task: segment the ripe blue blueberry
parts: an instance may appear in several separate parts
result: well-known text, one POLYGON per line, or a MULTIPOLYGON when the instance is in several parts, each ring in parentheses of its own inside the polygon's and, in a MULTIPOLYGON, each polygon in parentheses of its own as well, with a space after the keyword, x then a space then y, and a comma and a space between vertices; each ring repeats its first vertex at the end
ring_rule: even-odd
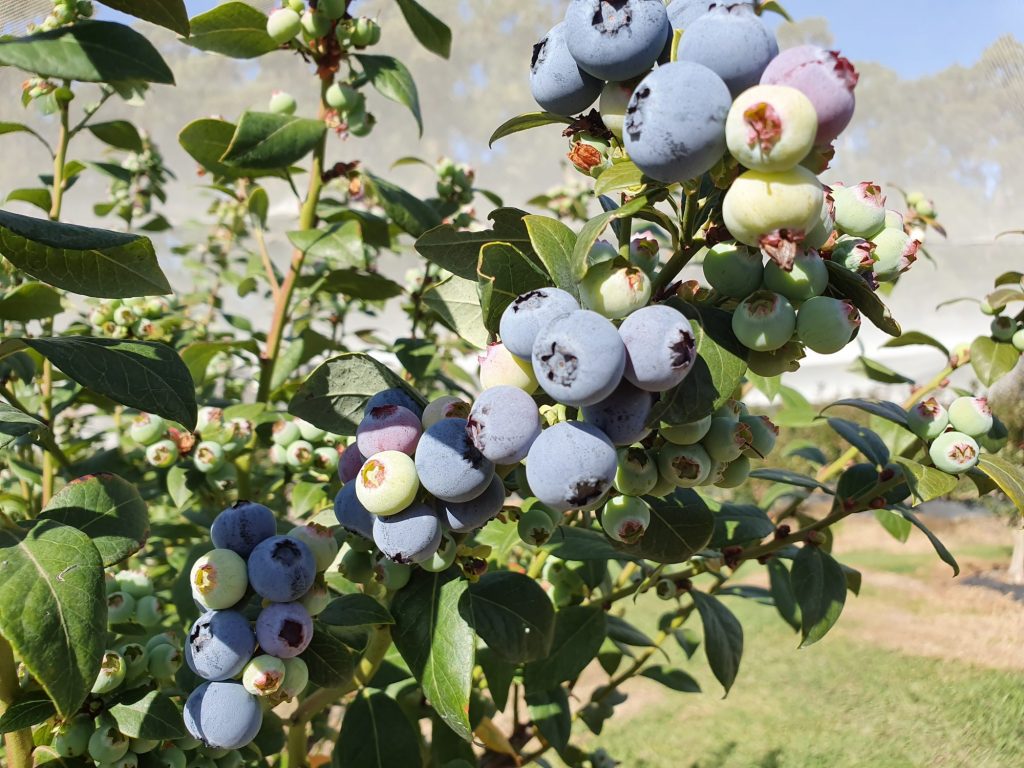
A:
POLYGON ((568 50, 581 69, 602 80, 621 81, 636 77, 653 66, 664 47, 671 30, 663 0, 571 0, 565 16, 565 34, 568 50))
POLYGON ((555 400, 570 405, 581 406, 596 403, 610 395, 620 381, 626 362, 626 350, 617 329, 609 320, 590 310, 580 310, 555 318, 542 328, 535 339, 532 358, 534 371, 541 387, 555 400))
POLYGON ((187 700, 184 709, 184 723, 188 732, 208 747, 224 749, 239 749, 251 743, 258 733, 263 722, 263 711, 258 698, 248 693, 239 682, 207 682, 195 689, 187 700))
POLYGON ((583 71, 572 57, 566 45, 564 22, 559 22, 533 49, 530 74, 530 87, 534 100, 546 111, 565 116, 575 115, 584 111, 593 103, 600 93, 603 85, 602 81, 583 71))
POLYGON ((700 176, 714 166, 726 152, 725 123, 732 101, 728 88, 719 76, 705 66, 691 62, 678 61, 657 68, 638 84, 629 102, 623 128, 625 147, 631 159, 647 176, 668 183, 682 181, 700 176))
POLYGON ((619 329, 619 334, 626 351, 625 379, 635 386, 649 392, 665 391, 679 384, 687 375, 696 359, 696 345, 692 327, 686 317, 676 310, 665 305, 652 305, 638 310, 624 320, 619 329))
POLYGON ((272 603, 262 610, 257 618, 255 634, 260 647, 265 653, 281 658, 291 658, 299 655, 308 647, 313 635, 313 622, 306 608, 296 601, 287 603, 272 603))
POLYGON ((499 324, 499 334, 506 349, 517 357, 527 360, 531 359, 534 341, 540 329, 555 317, 575 311, 580 308, 575 298, 567 292, 556 288, 543 288, 524 293, 511 302, 502 313, 499 324))
POLYGON ((484 492, 475 498, 465 502, 442 502, 440 508, 444 521, 453 533, 467 533, 481 527, 499 513, 503 507, 506 495, 503 481, 499 476, 495 475, 484 492))
POLYGON ((527 459, 527 475, 530 487, 538 499, 558 511, 591 507, 600 502, 611 487, 617 471, 617 458, 614 446, 605 434, 591 424, 570 421, 558 423, 544 430, 532 446, 527 459))
POLYGON ((386 517, 379 517, 374 520, 373 539, 379 550, 387 557, 396 562, 403 563, 417 563, 432 557, 437 550, 441 540, 442 529, 440 520, 436 512, 426 504, 416 503, 400 513, 386 517))
POLYGON ((315 580, 316 564, 314 556, 307 545, 301 541, 287 536, 274 536, 263 541, 251 552, 248 563, 249 579, 254 590, 262 597, 277 602, 290 602, 299 598, 308 590, 315 580))
POLYGON ((357 445, 354 443, 345 447, 340 455, 338 462, 338 474, 341 482, 347 484, 356 478, 360 470, 366 459, 359 450, 357 445))
POLYGON ((257 642, 249 622, 241 612, 229 611, 207 611, 194 622, 190 630, 185 648, 185 659, 192 672, 208 680, 223 680, 231 678, 240 673, 253 654, 257 642))
POLYGON ((216 548, 231 550, 244 558, 249 556, 255 546, 276 533, 276 526, 273 512, 267 506, 253 502, 240 500, 217 515, 210 529, 211 538, 216 548))
POLYGON ((715 72, 726 84, 734 97, 758 83, 769 63, 779 52, 778 45, 773 34, 748 4, 719 5, 693 21, 685 31, 678 49, 679 60, 701 64, 715 72))
POLYGON ((449 418, 435 423, 422 436, 416 451, 415 464, 421 485, 431 494, 445 501, 467 501, 476 497, 486 489, 494 473, 494 464, 483 455, 472 442, 467 432, 467 419, 449 418))
POLYGON ((496 464, 515 464, 525 458, 533 442, 540 433, 540 419, 537 406, 532 397, 517 387, 507 386, 497 386, 486 390, 475 400, 467 420, 467 429, 474 446, 488 459, 496 464))
POLYGON ((334 509, 339 525, 347 531, 359 535, 366 539, 372 539, 373 521, 374 516, 360 503, 356 494, 356 487, 354 483, 346 483, 335 497, 334 509))
POLYGON ((602 432, 617 446, 628 446, 643 439, 651 432, 646 423, 654 402, 653 395, 623 380, 611 395, 597 403, 585 406, 581 410, 583 420, 595 426, 602 432))

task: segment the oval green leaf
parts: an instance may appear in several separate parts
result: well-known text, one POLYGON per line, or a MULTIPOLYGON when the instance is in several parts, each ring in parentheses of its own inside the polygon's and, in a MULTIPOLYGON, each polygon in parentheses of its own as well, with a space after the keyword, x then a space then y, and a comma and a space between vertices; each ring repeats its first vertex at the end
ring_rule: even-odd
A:
POLYGON ((573 123, 572 119, 546 112, 533 112, 524 114, 511 118, 497 128, 490 137, 488 143, 489 148, 496 141, 512 134, 551 124, 563 124, 567 125, 573 123))
POLYGON ((723 686, 727 695, 737 676, 743 651, 743 633, 742 626, 733 613, 719 600, 711 594, 707 594, 693 589, 690 593, 700 615, 704 630, 704 646, 709 665, 716 678, 723 686))
POLYGON ((389 56, 362 54, 355 54, 355 58, 359 61, 367 78, 373 86, 382 96, 406 107, 412 112, 417 124, 420 136, 422 136, 423 124, 416 85, 409 70, 398 60, 389 56))
POLYGON ((181 713, 170 697, 163 693, 156 691, 135 690, 130 692, 110 709, 110 713, 116 722, 121 733, 132 738, 160 741, 181 738, 187 735, 184 728, 181 713))
POLYGON ((356 593, 341 596, 332 600, 318 617, 318 621, 326 625, 342 627, 393 624, 395 620, 385 607, 368 595, 356 593))
POLYGON ((315 148, 324 138, 326 127, 324 121, 281 114, 247 111, 242 115, 228 146, 219 160, 226 165, 237 168, 252 168, 262 170, 279 170, 299 161, 315 148))
POLYGON ((280 47, 266 32, 267 16, 247 3, 239 2, 225 2, 191 19, 191 34, 185 42, 194 48, 238 59, 251 59, 276 50, 280 47))
POLYGON ((463 616, 493 651, 509 662, 522 663, 545 657, 549 653, 553 639, 555 623, 555 612, 550 600, 535 580, 524 575, 507 571, 485 573, 476 583, 470 584, 460 607, 463 616))
POLYGON ((418 734, 397 702, 382 692, 365 689, 346 709, 331 764, 337 768, 380 768, 384 766, 412 766, 421 764, 418 734))

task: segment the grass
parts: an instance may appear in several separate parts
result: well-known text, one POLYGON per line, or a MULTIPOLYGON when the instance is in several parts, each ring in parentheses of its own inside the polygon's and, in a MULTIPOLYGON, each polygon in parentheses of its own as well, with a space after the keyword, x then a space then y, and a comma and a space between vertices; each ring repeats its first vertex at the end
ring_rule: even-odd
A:
MULTIPOLYGON (((594 736, 578 725, 577 739, 589 748, 604 747, 626 768, 880 768, 943 767, 999 768, 1024 764, 1024 673, 979 668, 960 662, 921 657, 875 647, 844 628, 843 619, 819 644, 797 651, 797 638, 771 608, 734 598, 725 599, 745 627, 745 650, 739 676, 727 700, 709 670, 701 648, 689 662, 678 647, 668 648, 673 662, 700 680, 703 694, 677 694, 645 681, 625 686, 632 699, 624 704, 622 715, 607 722, 601 736, 594 736)), ((859 565, 906 574, 910 552, 891 562, 882 552, 860 552, 859 565)), ((627 617, 642 628, 652 632, 662 605, 645 600, 627 617)), ((902 601, 904 596, 872 590, 860 599, 902 601)), ((910 572, 925 568, 925 559, 911 564, 910 572)), ((857 567, 857 556, 843 558, 857 567)))

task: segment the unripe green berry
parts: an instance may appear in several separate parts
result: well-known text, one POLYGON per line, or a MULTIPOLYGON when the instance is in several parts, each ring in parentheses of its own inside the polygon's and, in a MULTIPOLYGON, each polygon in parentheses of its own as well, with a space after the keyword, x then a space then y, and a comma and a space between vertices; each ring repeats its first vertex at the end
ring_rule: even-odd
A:
POLYGON ((518 525, 518 532, 520 537, 525 543, 535 546, 539 546, 545 543, 551 536, 556 526, 544 510, 537 508, 532 508, 521 515, 518 525))
POLYGON ((147 669, 147 653, 145 648, 139 643, 124 643, 117 648, 117 652, 121 655, 125 662, 126 666, 126 679, 130 681, 136 680, 146 673, 147 669))
POLYGON ((817 252, 812 250, 804 250, 795 257, 790 271, 785 271, 773 260, 768 262, 764 271, 764 283, 766 288, 779 294, 794 302, 801 302, 822 294, 828 285, 829 278, 826 264, 817 252))
POLYGON ((325 94, 325 101, 331 107, 341 112, 357 112, 365 109, 365 99, 361 93, 346 83, 333 83, 327 90, 325 94))
POLYGON ((655 587, 656 594, 660 599, 665 600, 673 599, 678 596, 678 588, 675 582, 666 578, 658 580, 655 587))
POLYGON ((134 615, 135 607, 135 599, 130 595, 124 592, 116 591, 107 596, 108 610, 108 623, 115 624, 125 623, 131 621, 134 615))
POLYGON ((129 429, 129 435, 135 441, 143 445, 149 445, 155 442, 163 436, 167 428, 167 423, 162 417, 153 414, 141 413, 134 418, 129 429))
POLYGON ((127 672, 127 666, 120 654, 112 650, 107 650, 102 657, 99 673, 91 689, 91 693, 102 694, 108 693, 119 687, 124 680, 127 672))
POLYGON ((637 497, 620 495, 612 497, 604 506, 602 510, 601 523, 603 529, 608 536, 616 541, 629 544, 635 543, 642 538, 650 523, 651 509, 643 500, 637 497))
POLYGON ((580 296, 583 307, 592 310, 610 319, 619 319, 646 305, 651 297, 651 281, 647 274, 641 269, 631 266, 617 267, 613 261, 605 261, 590 267, 580 285, 580 296))
POLYGON ((446 570, 454 563, 457 553, 458 547, 454 540, 449 533, 444 533, 440 544, 438 548, 430 558, 423 562, 419 563, 420 567, 429 572, 438 573, 446 570))
POLYGON ((95 729, 94 722, 88 715, 80 714, 55 728, 52 746, 60 757, 80 757, 86 754, 90 739, 95 729))
POLYGON ((181 651, 173 645, 163 644, 148 650, 147 669, 152 676, 158 680, 169 680, 173 678, 182 665, 184 659, 181 651))
POLYGON ((1012 317, 1001 315, 995 317, 990 323, 991 335, 996 341, 1008 342, 1012 340, 1018 329, 1016 322, 1012 317))
POLYGON ((158 747, 161 743, 159 740, 130 738, 129 748, 131 752, 137 755, 142 754, 148 754, 158 747))
POLYGON ((277 114, 292 115, 296 111, 297 103, 294 97, 285 91, 273 91, 268 103, 268 111, 277 114))
POLYGON ((1011 341, 1014 347, 1019 351, 1024 351, 1024 328, 1020 328, 1012 335, 1011 341))
POLYGON ((155 752, 153 756, 161 768, 187 768, 187 757, 184 751, 176 745, 165 741, 165 745, 155 752))
POLYGON ((278 691, 282 684, 286 674, 286 667, 282 660, 273 656, 264 654, 255 657, 244 668, 242 678, 242 684, 249 693, 257 697, 268 696, 278 691))
POLYGON ((285 456, 287 464, 294 469, 304 469, 310 466, 313 461, 313 447, 308 441, 300 439, 292 442, 285 448, 285 456))
POLYGON ((374 566, 372 556, 367 552, 350 549, 344 553, 339 564, 338 570, 344 578, 358 584, 364 584, 370 581, 373 576, 374 566))
POLYGON ((380 40, 381 34, 380 26, 376 22, 369 18, 365 17, 359 17, 355 21, 352 27, 351 34, 351 43, 357 47, 365 47, 374 45, 380 40))
POLYGON ((278 466, 283 466, 287 465, 287 451, 285 447, 275 443, 270 446, 269 456, 272 463, 278 466))
MULTIPOLYGON (((705 448, 701 445, 681 446, 667 443, 658 450, 657 460, 660 477, 676 487, 692 488, 701 484, 707 479, 711 466, 711 460, 705 448)), ((651 495, 654 495, 658 488, 652 490, 651 495)))
POLYGON ((718 243, 708 250, 702 263, 705 278, 711 287, 724 295, 742 299, 761 288, 764 271, 761 252, 733 243, 718 243))
POLYGON ((325 430, 301 419, 295 419, 294 422, 298 428, 302 439, 306 440, 312 443, 317 443, 321 441, 325 438, 326 434, 325 430))
POLYGON ((732 329, 738 340, 752 351, 772 351, 780 348, 790 340, 796 327, 796 314, 790 302, 784 297, 774 292, 761 290, 750 295, 735 309, 732 320, 732 329))
POLYGON ((821 354, 831 354, 837 352, 847 345, 861 322, 860 314, 851 301, 824 296, 815 296, 802 304, 798 313, 796 330, 799 340, 808 348, 821 354))
POLYGON ((205 406, 199 409, 196 428, 196 432, 202 432, 207 429, 220 427, 223 423, 223 410, 219 408, 211 406, 205 406))
POLYGON ((300 658, 294 657, 283 660, 285 668, 285 675, 279 690, 287 698, 292 698, 301 694, 308 684, 309 676, 307 664, 300 658))
POLYGON ((412 566, 395 562, 386 557, 379 557, 373 567, 375 580, 385 587, 388 591, 397 591, 406 586, 412 574, 412 566))
POLYGON ((703 439, 701 443, 711 459, 718 462, 727 463, 735 460, 751 445, 753 437, 749 426, 739 421, 735 421, 722 417, 714 417, 707 435, 703 439))
POLYGON ((331 601, 331 595, 324 579, 323 574, 317 574, 315 581, 308 591, 301 597, 299 601, 311 616, 319 616, 331 601))
POLYGON ((751 442, 748 448, 744 450, 744 455, 750 458, 766 458, 774 449, 779 432, 778 427, 766 416, 759 416, 747 414, 740 417, 740 421, 751 430, 751 442))
POLYGON ((197 558, 190 572, 190 583, 193 598, 207 610, 223 610, 235 605, 244 597, 248 584, 246 560, 230 549, 215 549, 197 558))
POLYGON ((283 420, 275 423, 272 428, 272 443, 286 447, 297 440, 301 439, 301 433, 298 426, 295 422, 283 420))
POLYGON ((220 444, 212 441, 202 441, 195 448, 193 454, 193 464, 196 469, 203 473, 209 473, 218 469, 223 465, 225 460, 223 448, 220 444))
POLYGON ((348 0, 319 0, 318 5, 318 10, 327 16, 328 19, 335 20, 342 18, 345 14, 347 9, 348 0))
POLYGON ((88 755, 98 763, 108 763, 118 760, 128 752, 129 746, 129 739, 120 732, 113 718, 105 714, 98 719, 96 729, 88 741, 88 755))
POLYGON ((306 10, 306 0, 286 0, 284 6, 294 11, 298 14, 300 14, 306 10))
POLYGON ((337 556, 339 549, 339 545, 330 529, 314 522, 310 522, 295 527, 285 535, 303 541, 314 555, 317 571, 322 572, 326 571, 337 556))
POLYGON ((137 600, 148 595, 152 595, 155 590, 152 580, 143 572, 139 570, 123 570, 116 573, 114 577, 119 587, 120 591, 125 592, 137 600))
POLYGON ((683 424, 673 425, 662 423, 659 429, 659 434, 666 440, 677 445, 692 445, 700 442, 710 429, 712 417, 710 414, 697 421, 683 424))
POLYGON ((751 468, 750 459, 743 455, 725 465, 719 474, 718 478, 714 484, 718 487, 723 488, 735 488, 743 484, 748 479, 751 468))
POLYGON ((160 624, 164 618, 163 605, 162 601, 155 595, 151 595, 140 598, 136 603, 134 618, 135 622, 146 628, 151 628, 160 624))
POLYGON ((157 468, 167 468, 175 464, 179 457, 179 451, 176 443, 168 439, 164 439, 156 442, 146 448, 145 455, 147 463, 157 468))
POLYGON ((986 434, 977 438, 977 440, 981 448, 990 453, 997 453, 1003 449, 1008 443, 1009 439, 1009 433, 1005 424, 994 416, 992 426, 986 434))
POLYGON ((952 474, 960 474, 972 468, 978 463, 979 455, 979 446, 973 438, 963 433, 955 431, 950 431, 944 433, 934 440, 929 449, 929 455, 935 467, 940 470, 952 474))
POLYGON ((304 12, 300 18, 300 22, 304 35, 310 39, 318 39, 327 34, 330 30, 331 23, 327 16, 317 10, 309 9, 304 12))
POLYGON ((302 31, 301 19, 297 12, 289 8, 276 9, 269 15, 266 27, 267 34, 278 44, 282 44, 291 40, 302 31))
POLYGON ((994 419, 986 398, 958 397, 950 406, 948 410, 949 422, 953 429, 975 438, 986 435, 992 427, 994 419))
POLYGON ((656 485, 658 478, 657 464, 653 457, 643 448, 638 445, 617 449, 617 468, 614 485, 620 494, 632 496, 641 496, 646 494, 656 485))

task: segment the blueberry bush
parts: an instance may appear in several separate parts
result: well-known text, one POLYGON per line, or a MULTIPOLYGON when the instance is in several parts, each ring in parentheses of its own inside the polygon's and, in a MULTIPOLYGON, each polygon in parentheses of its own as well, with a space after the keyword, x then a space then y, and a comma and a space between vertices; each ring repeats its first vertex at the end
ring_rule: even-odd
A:
MULTIPOLYGON (((388 98, 423 120, 413 74, 396 58, 378 51, 382 27, 341 0, 287 0, 269 13, 233 0, 189 20, 183 0, 104 0, 102 4, 172 30, 199 55, 302 58, 319 99, 316 114, 300 114, 294 95, 276 90, 261 107, 226 117, 183 116, 179 139, 212 199, 203 238, 172 242, 185 285, 174 291, 156 253, 174 227, 163 211, 172 172, 153 140, 127 120, 103 120, 107 102, 148 103, 175 78, 156 47, 130 25, 95 19, 91 0, 56 0, 45 22, 0 41, 0 64, 26 72, 21 105, 49 116, 50 133, 3 121, 0 133, 30 133, 51 159, 35 186, 6 194, 35 215, 0 210, 0 452, 0 722, 4 765, 235 768, 239 766, 466 766, 616 765, 613 743, 591 752, 577 745, 584 728, 599 735, 637 675, 684 695, 700 686, 665 650, 703 656, 726 693, 740 678, 744 631, 723 597, 769 603, 807 646, 826 636, 862 575, 831 555, 832 526, 850 515, 871 515, 898 540, 919 528, 956 575, 957 562, 914 512, 916 504, 952 494, 998 495, 1024 510, 1018 398, 987 399, 1018 365, 1024 345, 1024 274, 1006 271, 979 302, 992 333, 956 350, 920 331, 903 331, 882 300, 943 228, 923 193, 887 194, 874 182, 823 185, 819 178, 854 111, 857 71, 841 54, 806 45, 781 52, 762 15, 786 12, 775 2, 570 0, 564 20, 537 44, 522 74, 541 110, 507 119, 490 140, 531 129, 563 129, 579 180, 528 201, 541 214, 507 206, 460 163, 401 158, 434 177, 437 194, 424 200, 350 157, 378 130, 371 99, 388 98), (933 378, 919 383, 861 353, 857 367, 872 381, 907 386, 906 400, 846 399, 817 408, 784 382, 808 351, 832 355, 854 342, 865 319, 893 338, 886 346, 927 345, 941 357, 933 378), (92 209, 110 228, 81 227, 61 215, 79 177, 100 173, 109 191, 92 209), (624 609, 635 601, 665 601, 655 636, 632 626, 624 609), (284 260, 268 228, 271 205, 296 203, 284 260), (381 256, 414 250, 419 260, 402 285, 380 272, 381 256), (74 160, 75 138, 87 132, 108 147, 101 160, 74 160), (379 318, 387 301, 400 303, 406 327, 396 339, 379 318), (228 297, 250 297, 271 308, 266 319, 233 312, 228 297), (781 425, 835 437, 777 446, 781 425), (743 563, 765 567, 767 588, 733 579, 743 563), (969 366, 977 387, 952 387, 950 376, 969 366), (353 332, 352 319, 371 317, 377 328, 353 332)), ((417 40, 436 56, 450 55, 450 28, 414 0, 394 0, 417 40)))

